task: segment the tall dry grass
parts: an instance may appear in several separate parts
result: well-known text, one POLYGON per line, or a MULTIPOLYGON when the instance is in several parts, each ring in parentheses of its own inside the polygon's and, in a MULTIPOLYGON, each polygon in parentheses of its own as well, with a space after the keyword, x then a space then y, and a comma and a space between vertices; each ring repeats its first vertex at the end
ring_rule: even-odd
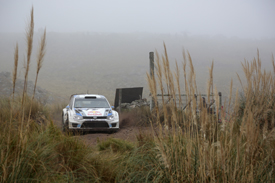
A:
MULTIPOLYGON (((217 89, 213 82, 214 62, 210 66, 206 94, 208 104, 212 96, 216 103, 216 115, 209 113, 197 88, 196 75, 191 56, 188 52, 183 51, 182 74, 177 63, 175 72, 171 68, 167 50, 164 44, 164 55, 156 54, 156 75, 152 79, 148 74, 148 83, 156 106, 150 115, 147 109, 142 109, 134 114, 144 117, 139 119, 151 119, 151 124, 154 130, 152 134, 139 133, 136 144, 112 138, 98 143, 97 147, 89 147, 77 138, 64 135, 50 120, 48 110, 61 111, 61 107, 57 105, 50 110, 34 99, 35 87, 32 97, 27 96, 25 88, 23 94, 19 98, 14 97, 18 60, 18 47, 15 48, 13 79, 13 92, 10 98, 0 98, 0 182, 7 182, 274 182, 275 136, 275 114, 274 110, 275 76, 275 66, 274 57, 272 57, 273 72, 262 69, 258 50, 256 58, 251 62, 246 61, 242 64, 245 75, 245 82, 239 77, 242 87, 233 98, 233 81, 231 81, 229 101, 224 101, 222 111, 217 89), (180 96, 181 92, 187 93, 186 104, 180 96), (161 93, 161 101, 158 100, 157 93, 161 93), (180 88, 180 82, 185 83, 184 88, 180 88), (176 99, 179 99, 180 108, 179 108, 176 99), (168 100, 163 96, 169 94, 168 100), (221 121, 217 122, 219 114, 221 121)), ((27 81, 32 47, 33 25, 33 8, 27 36, 27 61, 25 77, 25 82, 27 81)), ((37 64, 35 88, 45 52, 45 40, 46 36, 45 31, 40 46, 37 64)))
MULTIPOLYGON (((169 60, 166 48, 164 44, 164 55, 156 54, 156 77, 151 78, 148 74, 148 81, 151 92, 156 105, 155 110, 157 118, 155 122, 158 126, 159 131, 155 131, 155 140, 157 151, 157 155, 162 163, 160 176, 170 182, 270 182, 275 181, 274 162, 275 155, 274 151, 275 145, 275 114, 274 110, 275 102, 275 72, 267 71, 261 68, 261 62, 258 50, 257 57, 251 62, 246 61, 242 64, 246 79, 244 83, 239 77, 244 95, 244 100, 240 101, 238 89, 235 96, 234 108, 230 110, 232 104, 233 80, 230 84, 230 92, 229 101, 225 101, 221 110, 217 89, 213 82, 213 75, 214 63, 210 66, 207 93, 207 99, 209 104, 211 92, 214 88, 214 98, 216 102, 216 115, 210 114, 207 109, 203 104, 200 93, 197 89, 195 72, 191 56, 188 52, 183 51, 183 82, 185 83, 184 90, 179 87, 181 80, 177 64, 174 76, 169 64, 169 60), (183 112, 175 102, 180 91, 184 91, 187 95, 187 106, 183 112), (165 101, 163 95, 170 94, 169 102, 165 101), (161 103, 157 97, 158 90, 162 95, 161 103), (240 102, 243 102, 244 108, 240 111, 240 102), (217 115, 220 115, 221 123, 218 122, 217 115), (200 98, 196 102, 196 96, 200 98), (189 69, 187 72, 187 65, 189 65, 189 69)), ((272 63, 274 68, 274 57, 272 63)))
POLYGON ((93 150, 82 142, 75 138, 64 135, 50 120, 47 107, 44 106, 34 98, 37 81, 45 53, 46 31, 42 37, 38 55, 36 77, 34 89, 32 97, 27 96, 27 86, 28 74, 30 66, 30 60, 32 49, 33 27, 33 9, 32 7, 30 24, 28 25, 27 36, 27 62, 25 66, 25 77, 24 88, 22 96, 14 97, 15 91, 15 85, 17 77, 18 57, 18 45, 15 49, 13 79, 13 90, 10 98, 0 98, 0 182, 101 182, 101 178, 95 168, 97 161, 92 154, 93 150))
MULTIPOLYGON (((46 48, 46 29, 44 29, 44 33, 41 39, 40 43, 39 50, 37 58, 37 67, 36 74, 35 83, 33 91, 32 99, 31 100, 31 104, 32 104, 33 99, 34 101, 35 94, 38 78, 39 73, 42 66, 43 61, 46 49, 45 46, 46 48)), ((27 126, 29 126, 29 124, 31 113, 32 106, 31 105, 29 115, 28 118, 27 126)))
MULTIPOLYGON (((33 7, 32 7, 30 15, 30 21, 26 31, 26 35, 27 49, 27 61, 28 62, 24 63, 25 71, 24 80, 24 84, 22 98, 22 111, 24 111, 25 104, 24 106, 25 100, 25 96, 27 92, 28 74, 29 73, 31 57, 33 44, 34 24, 33 15, 33 7)), ((23 112, 21 123, 21 131, 20 136, 22 140, 23 138, 23 132, 24 118, 24 114, 23 112)))

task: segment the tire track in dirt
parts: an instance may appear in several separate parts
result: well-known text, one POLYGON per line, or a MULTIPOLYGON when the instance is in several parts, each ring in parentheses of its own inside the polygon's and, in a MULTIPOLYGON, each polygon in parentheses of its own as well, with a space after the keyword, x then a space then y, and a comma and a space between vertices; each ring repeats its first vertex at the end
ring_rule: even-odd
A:
MULTIPOLYGON (((96 145, 98 141, 102 141, 107 139, 110 138, 116 138, 134 142, 137 140, 136 136, 141 133, 151 133, 151 127, 145 126, 140 126, 140 125, 136 123, 135 116, 133 116, 125 114, 121 114, 120 117, 120 130, 114 133, 102 132, 85 132, 85 134, 79 135, 81 134, 77 134, 76 136, 84 141, 86 144, 91 145, 96 145)), ((58 126, 58 128, 62 129, 61 115, 59 116, 54 118, 53 121, 56 126, 58 126)))

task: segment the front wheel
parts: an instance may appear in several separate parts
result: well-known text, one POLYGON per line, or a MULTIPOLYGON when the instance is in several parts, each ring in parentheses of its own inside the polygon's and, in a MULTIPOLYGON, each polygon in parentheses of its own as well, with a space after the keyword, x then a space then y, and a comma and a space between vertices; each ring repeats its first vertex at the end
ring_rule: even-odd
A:
POLYGON ((63 122, 62 131, 64 132, 68 132, 69 130, 68 123, 66 121, 64 124, 63 122))
POLYGON ((62 131, 64 132, 68 132, 69 130, 69 128, 68 123, 69 125, 68 120, 64 121, 64 114, 62 114, 62 131))

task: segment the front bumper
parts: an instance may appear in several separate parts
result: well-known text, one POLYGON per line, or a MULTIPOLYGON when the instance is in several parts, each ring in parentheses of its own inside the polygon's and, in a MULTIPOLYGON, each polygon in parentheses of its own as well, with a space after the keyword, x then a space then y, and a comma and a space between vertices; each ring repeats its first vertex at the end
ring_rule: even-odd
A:
POLYGON ((76 131, 91 132, 116 132, 120 129, 118 128, 71 128, 68 130, 72 131, 76 131))
POLYGON ((115 120, 97 119, 84 119, 86 120, 76 121, 70 121, 68 125, 69 125, 69 130, 73 130, 90 131, 118 131, 119 129, 119 120, 115 120))

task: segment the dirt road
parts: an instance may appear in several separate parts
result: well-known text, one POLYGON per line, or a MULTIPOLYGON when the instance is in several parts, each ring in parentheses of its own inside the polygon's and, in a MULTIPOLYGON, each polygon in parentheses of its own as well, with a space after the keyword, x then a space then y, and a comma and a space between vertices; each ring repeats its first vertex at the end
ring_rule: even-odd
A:
MULTIPOLYGON (((129 141, 135 142, 136 141, 136 137, 140 132, 143 133, 151 133, 151 127, 147 126, 143 126, 136 124, 136 122, 131 116, 127 115, 121 115, 120 120, 120 129, 118 132, 110 134, 107 132, 90 132, 86 133, 83 135, 76 135, 81 139, 82 139, 89 145, 96 145, 98 140, 99 141, 106 140, 106 139, 111 138, 116 138, 123 139, 129 141)), ((61 117, 56 117, 53 121, 61 130, 62 126, 61 117)))
POLYGON ((148 134, 151 130, 151 128, 147 127, 138 127, 130 126, 128 127, 120 129, 118 132, 111 134, 106 133, 108 132, 90 132, 87 134, 80 136, 79 137, 85 141, 85 143, 89 144, 90 145, 96 145, 98 140, 100 141, 105 140, 108 138, 116 138, 123 139, 129 141, 135 142, 136 140, 136 136, 141 132, 143 133, 148 132, 148 134))

